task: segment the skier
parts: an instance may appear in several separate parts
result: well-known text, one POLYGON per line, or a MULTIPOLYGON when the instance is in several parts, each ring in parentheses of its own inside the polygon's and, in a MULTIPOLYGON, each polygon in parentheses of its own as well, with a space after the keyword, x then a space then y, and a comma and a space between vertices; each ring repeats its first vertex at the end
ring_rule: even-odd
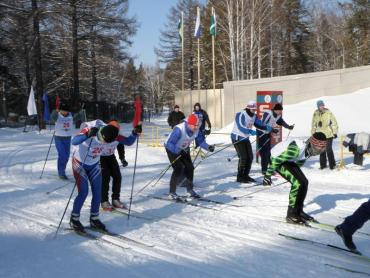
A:
POLYGON ((200 103, 195 103, 193 113, 194 114, 199 118, 200 122, 199 132, 201 136, 205 137, 205 135, 210 135, 211 131, 211 123, 209 119, 209 117, 206 111, 202 109, 200 103), (207 128, 206 126, 207 123, 207 128))
POLYGON ((303 211, 304 201, 307 193, 308 185, 308 180, 300 168, 310 156, 318 155, 325 151, 326 145, 326 137, 324 133, 319 132, 315 133, 305 142, 301 140, 291 139, 281 142, 272 148, 271 153, 270 163, 263 180, 263 185, 271 185, 271 175, 275 172, 277 172, 286 180, 291 183, 291 189, 289 195, 289 204, 287 212, 286 220, 288 223, 303 224, 308 221, 312 221, 315 219, 303 211))
MULTIPOLYGON (((128 138, 121 135, 118 135, 115 141, 106 144, 100 158, 100 162, 102 173, 102 182, 101 205, 102 209, 107 211, 111 211, 115 208, 126 208, 126 206, 120 201, 121 183, 122 178, 120 170, 115 154, 116 147, 117 148, 121 161, 124 160, 124 145, 131 145, 135 142, 136 138, 136 134, 131 134, 128 138), (110 178, 112 177, 112 203, 110 203, 108 198, 110 178)), ((116 120, 112 120, 107 123, 113 126, 120 130, 120 125, 116 120)), ((141 130, 136 130, 136 133, 141 133, 141 130)))
POLYGON ((345 218, 344 222, 342 224, 335 226, 335 230, 342 239, 346 247, 353 252, 359 253, 354 243, 352 237, 355 232, 363 226, 365 222, 367 222, 370 218, 370 199, 364 203, 351 215, 345 218))
MULTIPOLYGON (((273 129, 273 133, 277 133, 279 129, 275 129, 279 126, 282 126, 290 130, 294 129, 294 125, 288 125, 282 117, 283 106, 279 103, 274 105, 273 110, 265 110, 262 117, 262 123, 271 126, 273 129)), ((271 154, 271 139, 272 133, 264 132, 260 130, 257 130, 258 146, 259 152, 261 159, 261 164, 262 174, 264 175, 266 172, 270 158, 271 154)))
POLYGON ((236 113, 233 129, 231 135, 232 142, 237 153, 239 158, 238 167, 237 178, 237 182, 246 183, 255 182, 255 180, 249 176, 253 159, 253 153, 251 144, 248 136, 256 136, 256 131, 251 129, 254 126, 262 130, 266 130, 267 132, 271 132, 272 130, 271 126, 265 125, 256 117, 256 113, 257 107, 255 101, 249 101, 245 109, 240 112, 236 113))
POLYGON ((185 116, 183 112, 179 110, 179 106, 175 104, 174 109, 169 115, 167 121, 172 130, 176 125, 177 125, 182 122, 185 118, 185 116))
MULTIPOLYGON (((105 226, 99 219, 99 208, 101 196, 101 186, 102 182, 101 169, 99 163, 99 159, 105 147, 109 146, 109 143, 111 143, 118 139, 120 143, 123 143, 122 138, 117 138, 119 131, 117 128, 111 125, 106 125, 100 120, 94 120, 96 121, 86 122, 81 125, 82 128, 79 134, 73 137, 72 142, 74 151, 72 164, 73 172, 78 190, 78 194, 74 201, 73 209, 71 214, 70 225, 75 231, 84 233, 84 228, 79 219, 81 209, 88 193, 88 182, 90 182, 92 193, 92 197, 90 213, 90 224, 93 229, 105 230, 105 226)), ((136 126, 132 132, 134 136, 141 132, 141 127, 136 126)))
POLYGON ((338 125, 335 117, 331 111, 325 107, 323 100, 317 100, 317 110, 313 113, 311 134, 314 134, 316 132, 320 132, 324 133, 327 139, 327 150, 320 155, 320 169, 323 169, 327 167, 327 157, 329 161, 329 166, 332 171, 336 165, 334 154, 332 149, 332 145, 333 139, 337 138, 338 129, 338 125))
POLYGON ((71 138, 73 130, 73 117, 68 105, 65 101, 59 104, 59 109, 53 111, 51 115, 51 120, 55 122, 55 144, 58 154, 58 160, 57 165, 58 171, 58 175, 60 179, 67 180, 68 178, 65 171, 69 158, 70 154, 71 142, 71 138))
POLYGON ((190 155, 189 146, 193 140, 202 148, 211 152, 215 149, 214 145, 209 145, 205 142, 204 137, 200 135, 199 127, 200 123, 199 119, 194 113, 188 116, 186 121, 177 125, 169 135, 165 143, 165 148, 170 162, 173 168, 173 172, 171 177, 170 184, 169 198, 176 200, 181 199, 176 193, 176 187, 181 182, 183 169, 186 178, 185 183, 187 190, 187 197, 192 198, 201 198, 193 189, 194 185, 193 186, 194 167, 190 155))

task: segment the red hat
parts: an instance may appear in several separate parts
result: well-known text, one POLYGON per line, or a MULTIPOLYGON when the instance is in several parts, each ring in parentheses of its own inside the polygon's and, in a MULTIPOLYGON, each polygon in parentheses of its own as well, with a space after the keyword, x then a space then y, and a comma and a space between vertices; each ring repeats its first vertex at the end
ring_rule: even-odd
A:
POLYGON ((187 123, 190 125, 194 125, 194 126, 198 124, 199 119, 198 118, 195 114, 192 114, 188 116, 187 123))

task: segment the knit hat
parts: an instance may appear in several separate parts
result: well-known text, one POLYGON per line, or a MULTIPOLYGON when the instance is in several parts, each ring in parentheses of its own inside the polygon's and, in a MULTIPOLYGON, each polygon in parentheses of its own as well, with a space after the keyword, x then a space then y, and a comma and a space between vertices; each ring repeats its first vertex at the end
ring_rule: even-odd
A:
POLYGON ((112 125, 107 125, 100 129, 100 132, 105 142, 110 143, 114 141, 117 137, 119 132, 118 128, 112 125))
POLYGON ((249 101, 246 107, 248 109, 257 109, 257 106, 255 101, 251 100, 252 101, 249 101))
POLYGON ((200 103, 195 103, 194 105, 194 110, 196 110, 196 108, 195 107, 198 106, 200 111, 201 107, 200 103))
POLYGON ((179 108, 179 107, 180 106, 176 105, 175 104, 174 109, 179 108))
POLYGON ((59 106, 59 110, 66 111, 70 111, 69 105, 65 102, 61 102, 59 106))
POLYGON ((317 106, 318 110, 321 106, 325 106, 325 105, 323 100, 318 100, 317 102, 317 106))
POLYGON ((317 132, 313 134, 309 140, 310 144, 316 147, 321 148, 325 148, 327 143, 326 139, 327 139, 324 133, 321 132, 317 132))
POLYGON ((198 125, 199 120, 197 116, 194 114, 190 114, 192 115, 189 115, 187 119, 187 123, 190 125, 194 125, 194 126, 198 125))
POLYGON ((283 110, 283 106, 279 103, 276 103, 273 108, 273 110, 281 110, 282 111, 283 110))
POLYGON ((120 129, 120 125, 117 120, 111 120, 108 122, 108 126, 109 125, 116 127, 118 129, 120 129))

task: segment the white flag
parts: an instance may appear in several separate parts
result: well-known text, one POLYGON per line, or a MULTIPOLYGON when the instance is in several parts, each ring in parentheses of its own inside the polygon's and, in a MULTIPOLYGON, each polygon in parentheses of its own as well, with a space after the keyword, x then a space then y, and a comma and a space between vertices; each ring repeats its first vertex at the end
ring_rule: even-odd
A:
POLYGON ((200 38, 201 33, 200 18, 200 9, 201 8, 197 7, 197 15, 195 27, 194 36, 196 38, 200 38))
POLYGON ((31 89, 28 101, 27 107, 27 111, 29 116, 37 114, 37 112, 35 100, 33 87, 31 85, 31 89))

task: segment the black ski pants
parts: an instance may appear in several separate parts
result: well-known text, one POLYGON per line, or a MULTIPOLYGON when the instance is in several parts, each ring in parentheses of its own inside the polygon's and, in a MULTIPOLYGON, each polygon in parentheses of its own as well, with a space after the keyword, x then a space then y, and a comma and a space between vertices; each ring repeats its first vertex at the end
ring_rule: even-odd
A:
POLYGON ((236 142, 239 140, 232 140, 234 147, 237 152, 239 160, 238 165, 238 174, 239 174, 243 176, 248 176, 250 172, 252 163, 253 161, 253 152, 251 144, 248 138, 244 140, 239 141, 241 142, 236 142))
POLYGON ((265 173, 266 173, 270 159, 271 155, 271 151, 270 134, 265 134, 258 138, 258 142, 259 154, 261 158, 261 167, 263 175, 265 173))
POLYGON ((101 203, 105 202, 109 200, 108 196, 110 179, 112 177, 113 181, 112 182, 112 200, 120 200, 121 182, 122 178, 119 165, 116 158, 114 154, 113 155, 107 156, 102 156, 100 157, 100 161, 102 173, 102 186, 101 203))
POLYGON ((188 181, 185 184, 188 191, 193 189, 193 185, 194 167, 191 158, 189 149, 178 154, 175 154, 170 151, 166 149, 167 155, 172 166, 173 170, 170 181, 170 193, 176 193, 176 188, 179 183, 183 181, 184 177, 182 176, 184 172, 185 177, 188 181), (179 157, 180 154, 182 155, 179 157))
POLYGON ((322 169, 327 167, 327 159, 328 157, 329 165, 330 169, 334 169, 336 165, 335 159, 332 147, 333 139, 334 138, 328 138, 327 141, 326 151, 320 154, 320 168, 322 169))
POLYGON ((306 197, 308 188, 308 181, 306 177, 300 168, 296 163, 292 162, 284 162, 277 171, 282 177, 291 183, 291 189, 289 195, 289 207, 295 208, 299 212, 303 210, 304 201, 306 197))
POLYGON ((351 235, 353 234, 364 225, 364 223, 370 219, 370 198, 369 200, 361 205, 352 215, 345 218, 345 220, 341 226, 342 226, 345 235, 351 235))

